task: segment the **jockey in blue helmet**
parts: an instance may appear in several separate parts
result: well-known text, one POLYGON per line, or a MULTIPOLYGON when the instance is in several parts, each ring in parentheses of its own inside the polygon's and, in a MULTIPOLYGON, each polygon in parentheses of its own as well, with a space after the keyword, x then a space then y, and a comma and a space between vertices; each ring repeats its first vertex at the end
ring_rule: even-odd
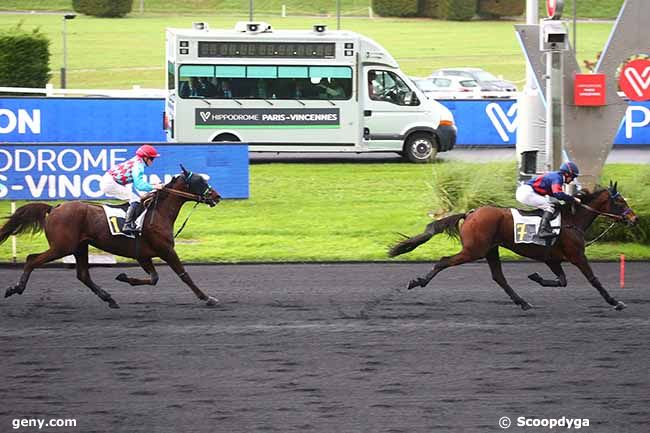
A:
POLYGON ((568 161, 563 163, 558 171, 552 172, 536 177, 521 185, 516 192, 516 199, 523 204, 538 208, 544 211, 539 228, 538 237, 543 238, 555 236, 554 235, 550 226, 550 221, 555 210, 555 206, 550 197, 567 202, 573 201, 580 204, 579 198, 566 194, 563 189, 563 186, 572 182, 580 174, 577 166, 574 162, 568 161))

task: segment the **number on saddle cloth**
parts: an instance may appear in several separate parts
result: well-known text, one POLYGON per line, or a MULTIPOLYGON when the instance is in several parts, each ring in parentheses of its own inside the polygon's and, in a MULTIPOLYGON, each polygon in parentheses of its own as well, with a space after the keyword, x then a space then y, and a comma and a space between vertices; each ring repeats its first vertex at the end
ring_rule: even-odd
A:
MULTIPOLYGON (((126 234, 121 231, 124 225, 126 214, 126 210, 122 205, 116 206, 103 204, 102 207, 105 213, 110 231, 112 236, 124 236, 134 238, 135 234, 126 234)), ((138 232, 141 231, 147 211, 146 208, 138 217, 136 220, 136 228, 138 232)))
POLYGON ((552 230, 555 235, 554 237, 545 239, 539 238, 537 235, 543 211, 539 210, 527 211, 511 208, 511 213, 513 218, 514 238, 514 243, 530 243, 545 246, 550 246, 554 245, 560 233, 561 221, 561 213, 556 211, 550 223, 552 230))

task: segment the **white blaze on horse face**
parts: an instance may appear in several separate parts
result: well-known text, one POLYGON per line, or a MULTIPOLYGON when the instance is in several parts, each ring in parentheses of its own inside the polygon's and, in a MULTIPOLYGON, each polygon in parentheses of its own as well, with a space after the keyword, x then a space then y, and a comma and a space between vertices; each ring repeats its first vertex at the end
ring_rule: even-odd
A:
POLYGON ((508 143, 510 140, 509 133, 513 133, 516 131, 518 122, 517 110, 518 104, 514 103, 509 109, 507 113, 505 113, 501 105, 497 103, 491 103, 486 106, 486 113, 503 141, 508 143))

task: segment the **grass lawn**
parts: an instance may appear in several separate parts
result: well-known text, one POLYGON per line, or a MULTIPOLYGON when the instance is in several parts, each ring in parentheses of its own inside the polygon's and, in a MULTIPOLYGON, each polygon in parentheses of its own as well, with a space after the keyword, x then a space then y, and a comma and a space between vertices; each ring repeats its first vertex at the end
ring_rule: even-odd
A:
MULTIPOLYGON (((255 164, 251 166, 251 198, 247 200, 228 200, 213 208, 199 206, 178 240, 177 250, 184 261, 232 262, 315 261, 371 261, 386 260, 385 248, 399 237, 398 232, 410 235, 420 233, 431 220, 426 214, 437 211, 433 181, 435 172, 448 170, 487 171, 495 173, 514 172, 514 163, 467 164, 446 162, 432 165, 418 165, 405 163, 327 164, 255 164)), ((650 259, 650 246, 631 243, 598 243, 588 249, 589 258, 616 260, 622 252, 630 259, 650 259)), ((412 253, 400 256, 399 260, 431 260, 457 252, 460 244, 440 234, 412 253)), ((27 254, 43 250, 47 247, 43 235, 18 237, 18 257, 21 262, 27 254)), ((0 262, 11 261, 11 241, 6 241, 0 248, 0 262)), ((514 197, 514 183, 506 178, 501 185, 509 184, 511 191, 504 187, 504 196, 514 197)), ((632 171, 629 166, 612 165, 610 169, 613 174, 632 171)), ((647 216, 647 203, 637 199, 630 204, 639 212, 638 204, 647 216)), ((9 202, 0 202, 0 215, 8 215, 9 202)), ((178 228, 191 207, 188 203, 177 221, 178 228)), ((631 178, 621 178, 622 191, 633 183, 631 178)), ((504 250, 503 258, 515 258, 504 250)))
MULTIPOLYGON (((182 15, 132 14, 123 19, 104 19, 81 16, 67 23, 68 88, 110 88, 123 89, 138 85, 148 88, 162 88, 164 84, 164 48, 166 27, 190 27, 193 21, 207 21, 212 28, 232 28, 237 21, 248 17, 226 16, 212 12, 195 15, 182 15)), ((382 44, 397 60, 407 74, 424 77, 436 68, 460 66, 480 67, 522 85, 525 76, 524 57, 515 35, 512 21, 449 22, 426 19, 365 18, 342 18, 342 28, 362 33, 382 44)), ((50 53, 51 83, 58 87, 63 58, 62 45, 62 19, 60 15, 30 15, 0 14, 0 30, 9 28, 19 23, 26 29, 40 28, 51 40, 50 53)), ((593 60, 608 38, 612 23, 579 23, 578 28, 578 60, 593 60)), ((313 23, 327 23, 331 29, 336 29, 336 19, 332 17, 269 17, 265 19, 278 29, 309 29, 313 23)))

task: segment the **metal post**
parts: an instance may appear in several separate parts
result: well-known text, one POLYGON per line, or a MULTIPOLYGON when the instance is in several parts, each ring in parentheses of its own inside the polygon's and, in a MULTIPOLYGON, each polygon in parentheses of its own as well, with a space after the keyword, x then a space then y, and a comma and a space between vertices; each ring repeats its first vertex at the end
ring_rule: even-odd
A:
MULTIPOLYGON (((11 238, 12 242, 12 259, 13 263, 16 263, 17 259, 17 242, 16 237, 14 234, 11 238)), ((15 213, 16 209, 16 203, 12 201, 11 204, 11 212, 12 216, 15 213)))
POLYGON ((62 34, 63 40, 63 66, 61 69, 61 88, 64 89, 66 88, 67 55, 67 21, 75 18, 77 14, 63 14, 63 30, 62 34))
POLYGON ((64 89, 66 88, 66 80, 67 58, 67 41, 66 26, 67 20, 64 15, 63 20, 63 35, 62 33, 63 39, 63 66, 61 69, 61 88, 64 89))
POLYGON ((249 0, 249 21, 253 22, 253 16, 254 0, 249 0))
POLYGON ((574 0, 573 3, 573 38, 572 36, 573 42, 573 52, 575 57, 577 58, 577 20, 576 16, 577 14, 577 0, 574 0))
POLYGON ((144 12, 144 0, 140 0, 140 5, 139 10, 140 14, 143 14, 144 12))
POLYGON ((340 30, 341 28, 340 24, 341 18, 340 4, 340 0, 337 0, 336 4, 337 14, 337 30, 340 30))
POLYGON ((563 81, 562 60, 562 52, 551 51, 546 53, 546 129, 545 133, 546 149, 546 170, 549 171, 557 170, 562 162, 562 124, 563 98, 562 85, 563 81))

